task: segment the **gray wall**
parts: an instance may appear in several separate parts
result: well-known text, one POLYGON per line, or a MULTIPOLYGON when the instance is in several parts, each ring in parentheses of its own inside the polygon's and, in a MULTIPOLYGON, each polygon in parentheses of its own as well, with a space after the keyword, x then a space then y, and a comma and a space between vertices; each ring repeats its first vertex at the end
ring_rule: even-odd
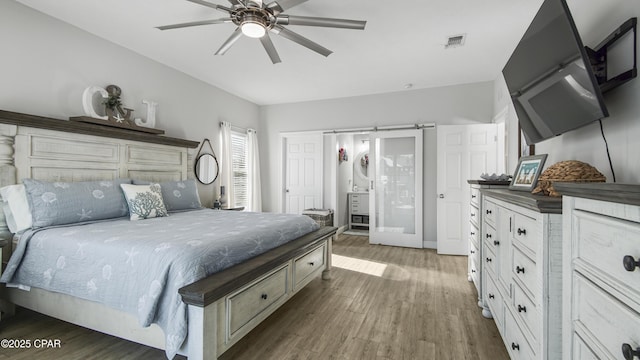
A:
MULTIPOLYGON (((144 98, 159 102, 156 127, 165 130, 167 136, 183 138, 199 141, 206 137, 211 139, 219 156, 219 121, 226 120, 237 126, 258 128, 258 106, 117 45, 12 1, 0 1, 0 43, 2 47, 0 58, 0 109, 62 119, 83 114, 81 95, 86 87, 94 85, 105 87, 110 84, 116 84, 123 89, 123 103, 134 110, 134 116, 146 118, 146 108, 141 102, 144 98)), ((214 186, 200 187, 201 196, 206 203, 212 203, 214 186)))
MULTIPOLYGON (((605 134, 608 141, 617 181, 623 183, 640 183, 640 157, 636 156, 640 151, 640 79, 636 78, 605 95, 605 103, 611 115, 602 120, 605 134)), ((640 17, 640 7, 637 0, 609 0, 604 2, 596 0, 569 0, 568 3, 584 45, 594 47, 625 21, 632 17, 640 17), (586 15, 586 8, 590 8, 589 12, 597 15, 586 15)), ((607 177, 609 182, 613 180, 608 161, 605 147, 598 122, 589 125, 554 138, 536 144, 536 154, 548 154, 545 168, 562 160, 578 160, 586 162, 594 166, 607 177)), ((517 119, 514 113, 503 78, 499 77, 495 82, 495 94, 494 113, 498 113, 506 107, 509 109, 507 123, 510 135, 508 171, 513 174, 517 161, 517 119)), ((626 56, 632 56, 630 52, 626 56)))
MULTIPOLYGON (((493 116, 493 82, 479 83, 348 98, 267 106, 262 107, 260 113, 260 145, 262 153, 267 154, 262 159, 263 203, 265 211, 280 211, 282 194, 282 165, 281 132, 289 132, 354 128, 369 128, 375 126, 403 125, 420 123, 457 124, 490 123, 493 116)), ((434 130, 425 130, 424 165, 424 238, 425 244, 435 245, 436 235, 436 136, 434 130)))

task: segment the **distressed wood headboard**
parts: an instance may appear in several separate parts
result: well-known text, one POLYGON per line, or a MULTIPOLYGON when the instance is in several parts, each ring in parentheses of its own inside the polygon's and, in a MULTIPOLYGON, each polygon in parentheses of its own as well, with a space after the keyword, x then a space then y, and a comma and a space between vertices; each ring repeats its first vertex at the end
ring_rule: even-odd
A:
MULTIPOLYGON (((30 178, 49 181, 80 181, 125 178, 153 181, 166 181, 187 179, 193 176, 193 153, 199 142, 155 135, 91 124, 65 121, 10 112, 0 110, 0 187, 18 183, 25 178, 30 178)), ((4 220, 4 214, 0 209, 0 239, 7 239, 11 237, 4 220)))

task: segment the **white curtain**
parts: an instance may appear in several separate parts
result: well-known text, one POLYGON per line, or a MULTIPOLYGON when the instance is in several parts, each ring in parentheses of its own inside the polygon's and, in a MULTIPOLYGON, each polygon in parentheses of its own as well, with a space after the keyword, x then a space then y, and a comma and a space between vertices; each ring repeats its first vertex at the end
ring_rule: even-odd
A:
POLYGON ((232 157, 231 136, 231 124, 228 122, 220 122, 221 128, 220 135, 221 139, 221 154, 220 165, 221 169, 220 180, 220 186, 225 188, 225 192, 224 196, 226 200, 222 206, 234 206, 235 202, 233 196, 234 196, 233 187, 232 157))
POLYGON ((259 159, 259 150, 256 130, 250 128, 247 132, 247 137, 248 157, 247 161, 248 189, 248 196, 247 200, 248 204, 248 211, 260 212, 262 211, 261 196, 260 170, 259 159))

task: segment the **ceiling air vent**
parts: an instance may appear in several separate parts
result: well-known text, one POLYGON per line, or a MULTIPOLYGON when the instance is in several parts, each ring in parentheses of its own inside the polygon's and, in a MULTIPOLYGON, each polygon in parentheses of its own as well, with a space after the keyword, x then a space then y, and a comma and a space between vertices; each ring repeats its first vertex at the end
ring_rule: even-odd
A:
POLYGON ((445 49, 451 48, 454 47, 458 47, 464 45, 466 35, 464 34, 460 34, 462 35, 456 35, 448 37, 447 42, 445 45, 445 49))

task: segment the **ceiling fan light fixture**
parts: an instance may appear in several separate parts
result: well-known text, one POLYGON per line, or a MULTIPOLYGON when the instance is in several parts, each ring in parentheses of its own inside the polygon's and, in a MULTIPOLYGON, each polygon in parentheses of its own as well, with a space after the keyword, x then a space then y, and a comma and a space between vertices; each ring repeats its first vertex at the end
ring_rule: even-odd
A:
POLYGON ((245 36, 253 38, 259 38, 263 37, 266 33, 266 24, 262 18, 256 16, 248 15, 244 17, 240 26, 242 32, 245 36))

